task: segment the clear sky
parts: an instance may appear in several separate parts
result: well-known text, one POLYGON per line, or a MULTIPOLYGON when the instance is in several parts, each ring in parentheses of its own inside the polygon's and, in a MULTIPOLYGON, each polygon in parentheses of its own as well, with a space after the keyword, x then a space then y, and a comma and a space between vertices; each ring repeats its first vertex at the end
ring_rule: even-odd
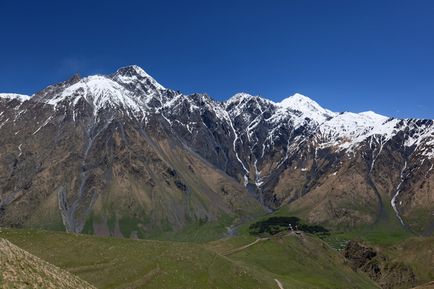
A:
POLYGON ((136 64, 143 68, 163 85, 186 93, 205 92, 217 99, 223 100, 240 91, 263 96, 278 101, 296 92, 309 96, 324 106, 335 111, 362 111, 371 110, 391 116, 434 118, 434 0, 262 0, 142 1, 125 0, 119 1, 18 1, 0 1, 0 91, 31 94, 50 84, 64 80, 77 71, 82 75, 111 73, 121 66, 136 64))

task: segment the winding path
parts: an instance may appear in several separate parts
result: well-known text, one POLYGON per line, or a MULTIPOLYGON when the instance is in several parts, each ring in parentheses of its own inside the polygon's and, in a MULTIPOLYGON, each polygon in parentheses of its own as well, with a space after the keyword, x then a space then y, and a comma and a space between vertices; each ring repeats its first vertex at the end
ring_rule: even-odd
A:
POLYGON ((282 284, 279 280, 275 279, 274 279, 277 284, 277 285, 279 288, 280 289, 284 289, 283 285, 282 284))
POLYGON ((224 256, 227 256, 241 251, 246 249, 260 242, 265 241, 270 239, 268 238, 258 238, 253 242, 243 246, 230 250, 221 254, 224 256))

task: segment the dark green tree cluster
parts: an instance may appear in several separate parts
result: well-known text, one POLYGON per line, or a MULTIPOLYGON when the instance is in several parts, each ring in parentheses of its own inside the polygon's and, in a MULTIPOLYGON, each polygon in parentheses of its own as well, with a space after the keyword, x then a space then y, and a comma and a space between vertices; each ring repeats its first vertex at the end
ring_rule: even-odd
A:
POLYGON ((325 228, 318 225, 308 225, 301 222, 299 218, 291 216, 288 217, 284 216, 278 217, 271 217, 267 219, 259 221, 249 226, 249 230, 250 234, 255 235, 262 235, 267 234, 274 235, 281 232, 288 231, 302 231, 313 234, 327 234, 330 232, 325 228))

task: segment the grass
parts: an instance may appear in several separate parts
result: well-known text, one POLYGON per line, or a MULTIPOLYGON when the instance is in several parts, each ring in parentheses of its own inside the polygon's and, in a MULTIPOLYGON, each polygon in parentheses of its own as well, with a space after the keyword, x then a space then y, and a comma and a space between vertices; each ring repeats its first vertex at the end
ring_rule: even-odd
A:
MULTIPOLYGON (((364 275, 354 272, 345 265, 345 261, 336 249, 341 249, 349 239, 358 239, 369 245, 374 246, 395 261, 407 264, 414 270, 420 282, 427 282, 434 279, 434 261, 429 253, 434 251, 434 238, 416 238, 402 227, 395 217, 393 209, 386 205, 384 213, 376 224, 349 230, 331 231, 329 236, 324 236, 322 240, 306 233, 301 236, 295 234, 272 236, 256 241, 258 237, 249 234, 249 226, 255 222, 268 219, 273 216, 291 216, 285 207, 271 214, 264 215, 237 226, 238 237, 220 239, 226 231, 226 227, 234 223, 234 218, 225 215, 215 222, 194 222, 186 226, 182 231, 160 230, 147 235, 138 235, 154 240, 134 240, 26 229, 0 229, 0 238, 4 238, 37 256, 80 277, 99 288, 190 288, 278 288, 276 280, 280 281, 284 288, 379 288, 364 275)), ((137 219, 120 219, 122 233, 128 235, 137 225, 137 219)))
POLYGON ((54 289, 59 288, 72 289, 79 288, 94 289, 94 287, 66 271, 56 267, 34 256, 12 244, 6 240, 0 238, 0 287, 4 289, 23 288, 29 288, 54 289))
POLYGON ((428 282, 434 280, 434 237, 412 237, 402 242, 386 248, 383 248, 383 252, 393 260, 398 262, 402 262, 409 265, 415 273, 417 278, 419 281, 428 282))
POLYGON ((122 239, 34 230, 1 229, 0 238, 5 238, 20 247, 45 260, 76 275, 99 288, 193 288, 278 288, 275 279, 279 280, 285 288, 377 288, 375 284, 365 276, 354 272, 344 265, 342 257, 325 243, 317 238, 306 235, 302 237, 294 235, 281 237, 274 237, 227 256, 223 252, 252 243, 257 238, 250 236, 242 236, 205 243, 178 242, 122 239))
MULTIPOLYGON (((160 225, 144 229, 144 224, 149 225, 146 218, 138 219, 139 218, 130 217, 126 214, 122 215, 120 214, 117 216, 112 214, 106 221, 109 232, 113 235, 117 222, 120 233, 126 238, 130 238, 133 234, 140 239, 165 240, 174 241, 194 242, 201 243, 218 239, 224 236, 227 231, 227 228, 234 222, 234 217, 224 214, 221 215, 217 220, 208 222, 207 220, 193 220, 185 225, 185 227, 179 230, 174 230, 168 221, 164 220, 160 225)), ((94 222, 100 223, 104 223, 102 218, 91 213, 86 222, 82 233, 92 235, 94 232, 93 228, 94 222)))
MULTIPOLYGON (((400 263, 407 265, 411 267, 416 276, 417 283, 425 283, 434 280, 434 259, 432 258, 434 250, 434 237, 418 237, 404 228, 396 217, 394 212, 390 204, 385 204, 384 211, 380 219, 375 224, 363 226, 351 229, 336 231, 331 230, 329 235, 321 235, 322 240, 335 249, 340 250, 346 245, 349 240, 357 240, 367 245, 374 247, 380 252, 389 258, 391 262, 400 263)), ((286 207, 258 219, 262 221, 273 216, 293 216, 286 207)), ((248 236, 248 228, 254 221, 250 223, 242 225, 239 230, 240 235, 248 236)), ((265 266, 268 263, 264 262, 265 266)))
POLYGON ((223 237, 227 231, 227 227, 231 225, 234 219, 234 218, 228 215, 222 215, 218 220, 211 222, 204 222, 198 221, 192 222, 186 225, 183 229, 179 231, 169 230, 157 230, 150 234, 146 235, 146 239, 165 240, 184 242, 189 242, 202 243, 207 242, 218 239, 223 237))
MULTIPOLYGON (((373 246, 380 246, 385 247, 397 244, 415 236, 415 235, 404 228, 396 217, 390 203, 385 203, 383 213, 375 224, 359 226, 355 228, 346 228, 338 229, 326 228, 330 230, 330 235, 323 238, 323 240, 336 249, 342 249, 349 240, 355 239, 373 246)), ((287 206, 284 206, 270 214, 261 217, 255 221, 259 220, 262 221, 270 217, 294 216, 299 217, 303 220, 302 213, 294 211, 290 211, 287 206)), ((248 227, 255 222, 253 220, 251 223, 242 225, 238 231, 242 234, 248 234, 248 227)))
POLYGON ((387 247, 395 245, 408 239, 415 236, 415 235, 404 228, 396 217, 394 212, 390 204, 385 204, 384 208, 384 212, 376 224, 361 226, 350 230, 334 231, 325 239, 330 245, 337 249, 341 249, 346 243, 349 240, 355 239, 363 242, 369 245, 374 246, 387 247))
MULTIPOLYGON (((268 240, 257 243, 256 245, 230 255, 233 260, 249 264, 257 270, 263 272, 272 272, 275 278, 287 286, 286 288, 365 288, 375 287, 371 281, 367 280, 365 276, 356 274, 350 269, 344 265, 342 257, 333 250, 325 243, 318 239, 307 234, 300 236, 294 234, 277 237, 272 237, 268 240), (349 280, 354 283, 349 285, 349 280)), ((246 236, 239 238, 235 238, 225 242, 231 244, 232 250, 238 246, 252 241, 256 238, 246 236)), ((227 248, 227 244, 223 244, 223 248, 227 248)))

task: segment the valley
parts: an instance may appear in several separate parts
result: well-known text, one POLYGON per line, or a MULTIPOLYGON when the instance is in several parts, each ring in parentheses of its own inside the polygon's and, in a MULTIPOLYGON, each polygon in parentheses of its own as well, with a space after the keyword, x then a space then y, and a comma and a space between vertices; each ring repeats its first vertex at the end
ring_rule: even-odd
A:
MULTIPOLYGON (((255 222, 252 221, 240 226, 236 236, 223 236, 217 239, 204 241, 199 238, 193 241, 134 240, 122 238, 104 237, 30 229, 13 229, 1 228, 0 239, 7 240, 41 259, 77 276, 97 288, 233 288, 233 284, 237 284, 238 288, 380 288, 376 281, 381 282, 381 288, 405 288, 427 283, 434 278, 434 261, 429 253, 434 250, 434 241, 432 237, 416 237, 391 230, 384 231, 381 237, 376 229, 343 233, 331 231, 328 235, 319 235, 285 230, 274 235, 265 234, 258 237, 248 233, 248 227, 255 222), (363 270, 351 268, 351 262, 345 258, 356 258, 357 255, 349 255, 347 247, 350 240, 357 240, 366 246, 371 246, 379 255, 372 260, 366 259, 370 267, 374 264, 386 272, 382 277, 377 277, 365 266, 363 270), (369 278, 382 278, 374 280, 369 278)), ((258 219, 265 220, 270 218, 269 214, 258 219)), ((202 234, 207 231, 198 231, 193 234, 202 234)))
POLYGON ((116 238, 98 237, 30 230, 13 230, 7 229, 0 232, 0 237, 8 240, 41 258, 80 277, 98 288, 233 288, 234 284, 240 288, 278 288, 275 279, 279 281, 284 288, 311 288, 315 287, 332 288, 342 288, 358 284, 355 288, 379 288, 363 274, 356 273, 344 264, 343 257, 318 239, 307 236, 290 235, 273 238, 255 243, 256 238, 249 236, 243 236, 203 243, 176 242, 143 240, 129 240, 116 238))

